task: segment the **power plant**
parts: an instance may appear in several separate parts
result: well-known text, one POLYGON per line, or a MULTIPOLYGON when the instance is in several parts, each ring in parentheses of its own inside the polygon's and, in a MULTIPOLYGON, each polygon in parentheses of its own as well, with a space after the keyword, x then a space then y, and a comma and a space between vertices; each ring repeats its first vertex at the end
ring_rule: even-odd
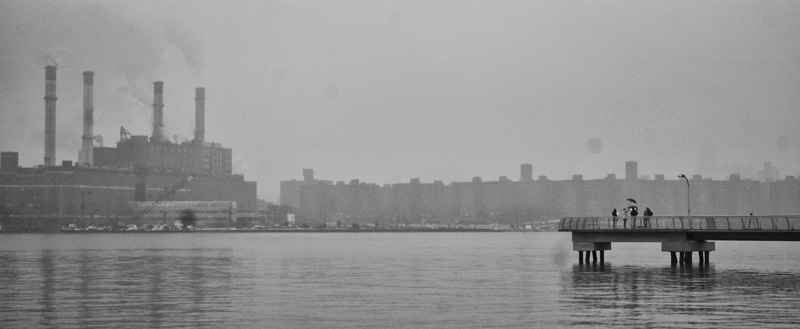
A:
POLYGON ((191 214, 195 227, 217 227, 234 226, 237 220, 253 215, 257 208, 256 182, 245 181, 243 175, 232 175, 232 150, 217 143, 205 143, 205 88, 196 88, 195 107, 195 139, 181 143, 174 143, 164 136, 164 106, 163 81, 154 81, 152 136, 132 135, 122 126, 117 147, 95 147, 94 142, 101 137, 94 135, 94 72, 83 72, 83 131, 77 164, 67 160, 56 166, 56 66, 46 66, 45 71, 45 140, 43 165, 30 168, 20 168, 18 152, 2 152, 0 164, 0 230, 32 231, 53 230, 68 226, 77 227, 94 226, 103 227, 168 225, 191 214))

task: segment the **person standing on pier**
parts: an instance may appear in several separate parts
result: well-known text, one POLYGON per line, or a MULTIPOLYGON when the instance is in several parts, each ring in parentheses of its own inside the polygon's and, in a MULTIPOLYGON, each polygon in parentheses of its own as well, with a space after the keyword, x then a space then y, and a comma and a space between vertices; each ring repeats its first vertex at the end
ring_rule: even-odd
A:
POLYGON ((632 222, 632 228, 636 228, 636 218, 638 214, 637 207, 635 206, 631 206, 631 213, 630 211, 632 222))
POLYGON ((616 208, 614 208, 612 212, 612 216, 613 228, 616 228, 617 223, 618 219, 618 213, 616 208))
POLYGON ((627 228, 628 213, 630 210, 630 208, 629 207, 625 207, 623 211, 623 228, 627 228))
POLYGON ((650 227, 651 225, 650 221, 650 217, 653 216, 653 213, 648 206, 646 208, 643 214, 644 226, 646 227, 650 227))

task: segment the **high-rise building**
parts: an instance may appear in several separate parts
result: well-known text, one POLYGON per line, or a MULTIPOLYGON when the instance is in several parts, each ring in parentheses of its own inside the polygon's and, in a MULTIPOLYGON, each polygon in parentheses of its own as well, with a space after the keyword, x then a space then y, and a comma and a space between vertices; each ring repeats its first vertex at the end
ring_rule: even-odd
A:
POLYGON ((625 164, 625 179, 630 181, 631 180, 636 180, 638 177, 638 163, 635 161, 627 161, 625 164))
POLYGON ((528 182, 533 181, 533 177, 532 166, 531 164, 522 164, 521 166, 521 170, 520 181, 524 182, 528 182))

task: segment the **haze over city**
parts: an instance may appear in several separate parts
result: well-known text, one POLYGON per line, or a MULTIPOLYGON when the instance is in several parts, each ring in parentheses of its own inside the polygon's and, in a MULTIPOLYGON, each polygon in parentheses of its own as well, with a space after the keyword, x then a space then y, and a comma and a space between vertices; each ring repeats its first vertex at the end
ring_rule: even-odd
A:
POLYGON ((674 179, 681 173, 724 179, 733 172, 752 179, 768 160, 784 175, 800 175, 800 38, 800 2, 700 1, 691 2, 637 1, 590 2, 586 1, 248 1, 136 1, 0 1, 0 151, 18 151, 22 167, 42 164, 44 129, 44 65, 59 65, 56 160, 77 160, 81 142, 82 71, 95 71, 95 133, 103 136, 105 146, 115 146, 121 125, 138 136, 151 134, 152 81, 164 81, 165 131, 177 140, 192 139, 194 124, 194 87, 206 87, 206 140, 233 149, 234 171, 258 183, 259 198, 276 202, 280 180, 301 179, 302 168, 314 168, 318 178, 347 181, 353 179, 381 184, 420 180, 468 181, 475 175, 491 181, 502 175, 518 180, 519 164, 531 163, 534 174, 562 180, 581 173, 586 180, 612 173, 622 176, 625 161, 636 160, 642 175, 663 174, 674 179))

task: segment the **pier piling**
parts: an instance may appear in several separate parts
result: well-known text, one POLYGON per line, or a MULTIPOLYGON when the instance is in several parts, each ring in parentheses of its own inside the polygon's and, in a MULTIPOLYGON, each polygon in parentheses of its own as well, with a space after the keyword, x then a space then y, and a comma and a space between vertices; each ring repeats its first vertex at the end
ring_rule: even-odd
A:
POLYGON ((600 263, 602 264, 604 261, 604 250, 611 250, 611 242, 573 242, 573 251, 578 251, 579 259, 579 263, 581 264, 590 262, 590 256, 594 264, 598 263, 597 251, 600 251, 600 263))

